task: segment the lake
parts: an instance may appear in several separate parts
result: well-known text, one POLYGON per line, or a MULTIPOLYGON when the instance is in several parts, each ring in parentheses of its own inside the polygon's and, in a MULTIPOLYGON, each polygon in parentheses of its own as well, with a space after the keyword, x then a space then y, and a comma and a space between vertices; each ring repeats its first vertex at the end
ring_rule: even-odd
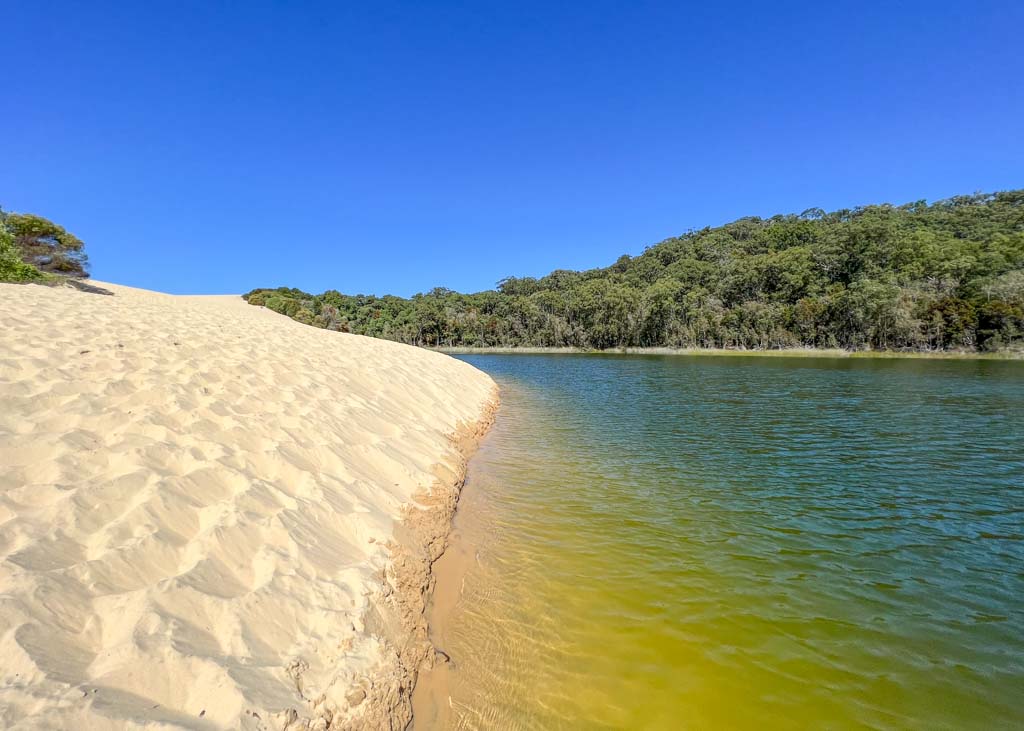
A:
POLYGON ((452 658, 443 726, 460 729, 783 729, 787 728, 976 729, 1024 728, 1024 364, 1015 362, 683 356, 470 355, 460 357, 492 375, 502 388, 503 404, 494 427, 473 459, 456 521, 451 558, 463 557, 452 604, 434 639, 452 658))

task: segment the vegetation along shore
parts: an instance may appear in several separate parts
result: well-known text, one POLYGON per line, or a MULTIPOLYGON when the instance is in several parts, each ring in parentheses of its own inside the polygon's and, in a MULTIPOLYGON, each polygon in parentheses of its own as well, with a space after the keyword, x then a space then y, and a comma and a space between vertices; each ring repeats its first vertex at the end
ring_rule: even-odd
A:
POLYGON ((332 290, 316 295, 290 288, 254 289, 245 296, 250 304, 263 305, 310 325, 433 347, 568 348, 590 350, 651 348, 741 350, 825 349, 829 351, 1002 352, 1024 349, 1024 189, 996 193, 964 195, 933 203, 883 204, 826 212, 819 209, 768 218, 744 217, 726 225, 691 231, 649 247, 637 257, 621 256, 612 266, 585 271, 557 270, 543 277, 508 277, 492 290, 468 295, 441 288, 411 297, 348 295, 332 290))
POLYGON ((430 349, 449 354, 492 354, 513 355, 517 354, 550 355, 566 354, 585 355, 631 355, 730 356, 827 358, 903 358, 951 360, 964 359, 979 360, 1024 360, 1024 351, 1005 349, 997 351, 977 351, 955 350, 938 351, 890 350, 867 350, 857 351, 840 349, 812 348, 785 348, 769 350, 725 348, 702 348, 630 347, 599 349, 540 347, 491 347, 442 346, 430 349))

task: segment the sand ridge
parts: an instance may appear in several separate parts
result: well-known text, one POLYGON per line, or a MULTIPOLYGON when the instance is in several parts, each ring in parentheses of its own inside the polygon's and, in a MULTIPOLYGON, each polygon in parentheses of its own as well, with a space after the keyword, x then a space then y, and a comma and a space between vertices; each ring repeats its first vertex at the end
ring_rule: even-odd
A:
MULTIPOLYGON (((357 728, 367 712, 395 724, 386 699, 399 687, 397 702, 407 705, 406 688, 426 650, 403 651, 402 596, 411 596, 399 576, 395 525, 416 506, 454 505, 467 448, 452 435, 470 435, 494 409, 495 386, 488 376, 447 356, 389 342, 307 327, 235 297, 180 297, 97 283, 115 293, 113 297, 32 285, 0 285, 0 682, 0 726, 7 728, 357 728)), ((432 551, 405 540, 414 564, 432 551)))

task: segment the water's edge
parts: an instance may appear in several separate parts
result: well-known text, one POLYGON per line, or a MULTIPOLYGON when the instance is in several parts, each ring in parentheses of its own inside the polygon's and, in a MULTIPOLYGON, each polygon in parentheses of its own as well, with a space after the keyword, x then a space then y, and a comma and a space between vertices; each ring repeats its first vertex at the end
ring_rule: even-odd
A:
MULTIPOLYGON (((451 527, 444 552, 432 565, 433 588, 425 612, 429 640, 435 651, 435 662, 433 666, 420 672, 412 697, 413 720, 411 728, 416 731, 449 727, 453 717, 450 701, 453 661, 447 649, 448 632, 455 607, 461 598, 464 579, 476 560, 478 545, 464 532, 459 530, 461 517, 467 513, 457 506, 451 522, 451 527)), ((463 506, 466 499, 473 499, 472 482, 468 480, 460 494, 459 504, 463 506)))
POLYGON ((416 496, 415 503, 407 505, 389 546, 391 557, 382 574, 380 592, 364 620, 368 628, 388 640, 394 654, 369 689, 360 723, 365 727, 388 728, 409 728, 413 725, 414 703, 419 677, 435 665, 440 657, 430 639, 428 627, 428 609, 435 584, 435 563, 446 552, 453 518, 466 477, 469 460, 492 425, 500 403, 499 389, 495 384, 491 397, 475 422, 463 425, 451 436, 455 463, 436 465, 437 479, 429 493, 416 496))

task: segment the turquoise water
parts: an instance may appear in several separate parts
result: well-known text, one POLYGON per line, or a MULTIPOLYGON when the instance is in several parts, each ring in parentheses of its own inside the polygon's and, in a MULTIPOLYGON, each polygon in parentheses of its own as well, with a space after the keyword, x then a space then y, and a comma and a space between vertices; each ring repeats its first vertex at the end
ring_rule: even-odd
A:
POLYGON ((457 539, 476 553, 444 638, 454 666, 451 694, 452 728, 648 728, 655 729, 784 728, 987 729, 1024 727, 1024 364, 1003 362, 732 357, 494 356, 463 357, 495 378, 504 391, 497 424, 473 461, 456 525, 457 539))

